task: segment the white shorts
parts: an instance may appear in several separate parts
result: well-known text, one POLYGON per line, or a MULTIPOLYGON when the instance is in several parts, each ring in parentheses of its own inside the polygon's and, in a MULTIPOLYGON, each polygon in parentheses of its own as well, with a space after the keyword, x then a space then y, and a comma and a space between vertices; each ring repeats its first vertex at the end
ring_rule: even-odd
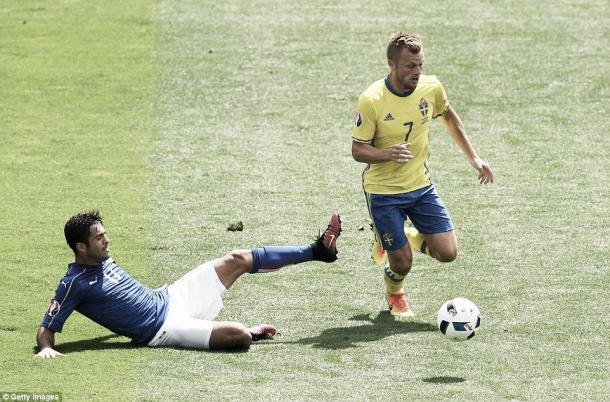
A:
POLYGON ((167 346, 177 346, 201 349, 209 349, 209 342, 213 327, 213 321, 223 307, 222 298, 227 290, 221 282, 212 263, 207 262, 192 270, 168 287, 169 301, 167 316, 163 325, 147 345, 152 347, 167 346))

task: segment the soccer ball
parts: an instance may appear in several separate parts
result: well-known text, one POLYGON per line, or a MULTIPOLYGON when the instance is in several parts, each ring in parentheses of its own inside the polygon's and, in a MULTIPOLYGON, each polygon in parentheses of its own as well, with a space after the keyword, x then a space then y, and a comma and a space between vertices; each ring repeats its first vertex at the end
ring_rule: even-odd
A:
POLYGON ((437 314, 437 325, 441 332, 450 338, 457 340, 466 340, 474 337, 480 326, 481 322, 479 309, 471 300, 459 297, 448 301, 442 305, 437 314))

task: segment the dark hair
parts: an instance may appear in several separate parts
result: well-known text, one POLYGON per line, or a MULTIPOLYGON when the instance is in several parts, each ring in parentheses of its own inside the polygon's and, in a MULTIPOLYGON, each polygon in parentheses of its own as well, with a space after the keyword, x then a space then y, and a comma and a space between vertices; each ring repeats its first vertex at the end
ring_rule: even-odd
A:
POLYGON ((75 255, 77 254, 76 247, 76 243, 81 242, 88 245, 88 238, 90 234, 90 227, 97 223, 102 223, 102 217, 98 211, 91 211, 89 212, 79 213, 71 217, 66 223, 64 229, 64 233, 68 246, 74 251, 75 255))
POLYGON ((393 34, 389 40, 387 48, 387 58, 396 61, 399 56, 400 56, 402 49, 407 49, 414 54, 418 54, 423 49, 423 45, 421 41, 418 37, 413 34, 405 32, 398 32, 393 34))

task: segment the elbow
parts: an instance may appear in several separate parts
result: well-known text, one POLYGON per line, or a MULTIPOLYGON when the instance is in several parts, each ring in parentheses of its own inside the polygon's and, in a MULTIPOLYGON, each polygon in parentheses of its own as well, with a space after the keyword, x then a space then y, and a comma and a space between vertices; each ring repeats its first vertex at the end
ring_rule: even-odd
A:
POLYGON ((362 153, 360 149, 360 147, 356 146, 353 145, 351 151, 352 157, 355 161, 360 162, 364 162, 362 153))

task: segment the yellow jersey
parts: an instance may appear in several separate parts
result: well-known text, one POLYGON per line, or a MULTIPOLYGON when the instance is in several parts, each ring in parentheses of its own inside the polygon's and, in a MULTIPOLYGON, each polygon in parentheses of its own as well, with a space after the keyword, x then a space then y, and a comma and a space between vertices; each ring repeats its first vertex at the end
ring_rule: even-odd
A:
POLYGON ((440 81, 434 76, 421 75, 415 89, 404 94, 397 93, 391 86, 388 77, 375 82, 359 96, 356 119, 352 134, 353 141, 370 144, 378 149, 391 148, 394 144, 409 143, 414 158, 404 164, 391 161, 369 164, 363 174, 364 189, 367 193, 378 194, 397 194, 412 191, 432 184, 428 172, 427 163, 429 155, 429 127, 432 119, 445 113, 449 106, 447 95, 440 81))

